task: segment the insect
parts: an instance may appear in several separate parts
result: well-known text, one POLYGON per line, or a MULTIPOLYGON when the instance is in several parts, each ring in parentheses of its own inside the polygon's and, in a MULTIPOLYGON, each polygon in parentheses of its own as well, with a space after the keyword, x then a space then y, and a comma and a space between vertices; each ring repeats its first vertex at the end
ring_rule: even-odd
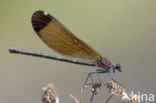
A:
POLYGON ((120 64, 113 65, 107 58, 101 56, 97 51, 92 48, 87 44, 83 41, 78 38, 61 23, 54 17, 46 12, 42 11, 36 11, 32 16, 31 22, 34 29, 34 30, 44 43, 48 45, 49 47, 58 53, 61 54, 66 57, 73 57, 75 58, 74 60, 70 59, 63 58, 52 56, 45 54, 38 53, 34 52, 30 52, 21 50, 15 48, 11 48, 8 50, 12 53, 17 53, 22 54, 29 55, 46 58, 72 63, 77 64, 95 67, 99 67, 98 68, 96 71, 96 72, 89 73, 89 74, 86 81, 87 83, 88 77, 92 74, 97 73, 114 73, 116 69, 117 70, 121 73, 121 69, 120 64), (87 63, 89 62, 83 62, 76 60, 77 59, 83 59, 84 61, 86 60, 91 62, 87 63))

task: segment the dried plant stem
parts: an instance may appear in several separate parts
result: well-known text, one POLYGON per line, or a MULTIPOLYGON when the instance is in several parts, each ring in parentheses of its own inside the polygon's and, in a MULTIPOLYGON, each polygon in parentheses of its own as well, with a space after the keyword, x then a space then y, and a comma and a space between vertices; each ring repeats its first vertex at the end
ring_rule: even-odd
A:
POLYGON ((75 103, 79 103, 78 99, 76 97, 71 94, 67 93, 63 94, 60 94, 59 97, 60 99, 65 96, 70 97, 74 100, 75 103))
POLYGON ((90 98, 90 103, 92 103, 95 93, 92 93, 91 100, 90 98))
POLYGON ((78 99, 74 96, 73 95, 68 93, 60 94, 57 93, 55 88, 54 88, 53 84, 49 84, 43 88, 44 94, 43 92, 42 101, 44 103, 59 103, 59 102, 61 98, 66 96, 72 98, 73 99, 75 103, 79 103, 78 99))
MULTIPOLYGON (((140 103, 140 98, 139 96, 133 97, 130 94, 126 93, 126 89, 122 87, 122 86, 118 84, 113 81, 111 81, 106 84, 99 83, 92 85, 92 95, 90 99, 90 103, 92 103, 95 96, 96 95, 97 95, 100 90, 101 87, 105 86, 106 87, 107 85, 107 88, 109 91, 111 95, 110 97, 109 95, 109 99, 108 97, 107 100, 103 103, 108 103, 109 100, 111 100, 111 98, 115 95, 119 96, 121 98, 115 103, 140 103)), ((47 86, 43 88, 44 94, 43 92, 42 101, 44 103, 59 103, 61 98, 65 96, 68 97, 73 98, 71 99, 75 102, 73 103, 82 103, 82 96, 84 92, 85 88, 89 87, 87 86, 89 85, 85 85, 81 90, 80 95, 80 99, 79 101, 76 97, 69 93, 58 94, 55 89, 53 85, 54 84, 48 84, 47 86)))
POLYGON ((113 94, 104 102, 107 103, 108 103, 108 102, 114 95, 113 94))
POLYGON ((80 103, 82 103, 82 95, 84 91, 84 89, 88 86, 86 85, 81 89, 80 96, 80 103))

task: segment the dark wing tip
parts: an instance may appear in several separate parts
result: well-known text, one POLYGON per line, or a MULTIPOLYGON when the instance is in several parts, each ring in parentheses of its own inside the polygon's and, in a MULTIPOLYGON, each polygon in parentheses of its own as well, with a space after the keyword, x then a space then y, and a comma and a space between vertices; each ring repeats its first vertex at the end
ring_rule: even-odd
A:
POLYGON ((32 16, 32 20, 31 18, 32 25, 35 31, 36 33, 37 31, 37 33, 47 25, 53 18, 51 15, 46 12, 42 11, 38 10, 40 11, 36 11, 32 16))

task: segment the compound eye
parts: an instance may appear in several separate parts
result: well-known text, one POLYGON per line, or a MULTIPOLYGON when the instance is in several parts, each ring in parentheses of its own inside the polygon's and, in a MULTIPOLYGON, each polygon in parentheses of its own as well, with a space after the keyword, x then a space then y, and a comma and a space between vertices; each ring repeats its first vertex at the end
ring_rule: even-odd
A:
POLYGON ((116 69, 120 72, 122 72, 120 64, 116 64, 115 69, 116 69))

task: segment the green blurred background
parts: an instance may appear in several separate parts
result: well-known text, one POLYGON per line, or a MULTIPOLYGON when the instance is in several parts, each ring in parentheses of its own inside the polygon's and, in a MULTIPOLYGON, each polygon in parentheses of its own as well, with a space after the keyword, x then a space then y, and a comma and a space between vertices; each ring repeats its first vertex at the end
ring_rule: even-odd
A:
MULTIPOLYGON (((114 63, 120 63, 122 67, 123 72, 121 73, 116 72, 116 79, 123 83, 128 90, 132 90, 136 92, 140 91, 141 93, 156 94, 156 82, 155 78, 156 68, 156 0, 39 0, 1 0, 0 3, 0 70, 0 103, 41 103, 41 97, 42 93, 41 88, 48 83, 53 83, 57 89, 59 93, 68 92, 79 98, 80 90, 88 73, 95 70, 97 68, 94 68, 83 66, 66 63, 27 56, 11 54, 8 52, 8 48, 13 47, 19 48, 25 50, 51 54, 52 55, 58 55, 44 44, 34 32, 31 25, 31 15, 37 10, 43 10, 48 12, 54 16, 68 28, 78 37, 87 43, 95 49, 103 56, 108 58, 114 63)), ((95 97, 94 103, 103 103, 106 94, 102 91, 99 95, 95 97)), ((91 93, 89 89, 85 92, 84 103, 89 102, 90 95, 91 93)))

